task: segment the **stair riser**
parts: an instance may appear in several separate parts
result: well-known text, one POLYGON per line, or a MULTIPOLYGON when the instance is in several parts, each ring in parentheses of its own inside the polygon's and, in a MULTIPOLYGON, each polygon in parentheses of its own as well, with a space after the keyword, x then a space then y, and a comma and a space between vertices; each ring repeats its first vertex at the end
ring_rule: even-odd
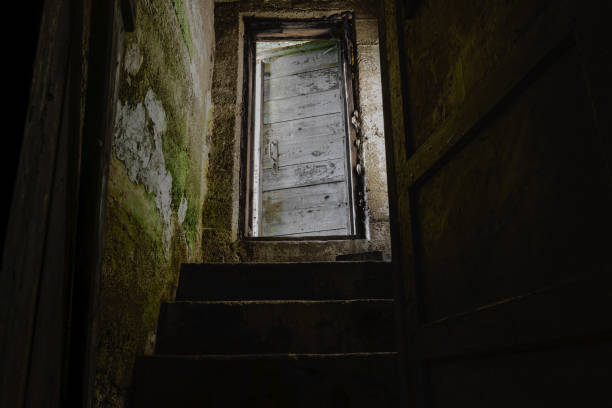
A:
POLYGON ((254 359, 201 359, 150 357, 141 358, 137 361, 135 377, 135 407, 179 407, 183 408, 198 407, 238 407, 261 408, 281 407, 306 408, 342 408, 347 407, 382 408, 398 406, 396 356, 383 355, 353 358, 319 358, 313 357, 293 359, 289 358, 277 359, 264 358, 254 359))
POLYGON ((382 262, 335 262, 331 263, 268 264, 187 264, 182 266, 176 300, 244 300, 293 299, 314 300, 337 299, 372 299, 393 298, 391 264, 382 262))
POLYGON ((239 354, 262 353, 341 353, 395 350, 394 337, 394 305, 392 301, 371 301, 321 302, 283 302, 203 303, 179 302, 162 305, 157 337, 156 354, 239 354))

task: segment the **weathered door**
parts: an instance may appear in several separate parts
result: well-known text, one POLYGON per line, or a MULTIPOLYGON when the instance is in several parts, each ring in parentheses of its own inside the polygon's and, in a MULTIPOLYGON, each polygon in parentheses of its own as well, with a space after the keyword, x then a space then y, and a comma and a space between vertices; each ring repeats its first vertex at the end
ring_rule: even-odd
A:
POLYGON ((404 280, 404 351, 409 388, 407 406, 430 407, 580 407, 611 406, 612 362, 612 268, 610 242, 612 200, 611 107, 610 2, 520 0, 512 2, 483 0, 468 2, 429 1, 407 17, 395 15, 396 5, 413 3, 387 0, 385 54, 387 78, 393 140, 397 219, 393 254, 400 254, 399 269, 404 280))
POLYGON ((261 165, 261 205, 260 236, 315 236, 348 235, 352 232, 348 191, 346 112, 339 43, 335 40, 321 41, 313 41, 300 45, 275 49, 263 53, 263 91, 261 165))

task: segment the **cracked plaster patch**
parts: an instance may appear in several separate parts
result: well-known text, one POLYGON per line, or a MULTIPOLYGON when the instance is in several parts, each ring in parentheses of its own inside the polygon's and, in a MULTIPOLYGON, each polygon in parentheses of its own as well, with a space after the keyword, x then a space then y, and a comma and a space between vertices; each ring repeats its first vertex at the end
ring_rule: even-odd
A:
POLYGON ((131 43, 126 51, 125 58, 125 69, 130 75, 135 76, 138 72, 143 62, 143 56, 141 52, 137 43, 131 43))
POLYGON ((166 115, 161 102, 150 88, 145 96, 144 105, 141 101, 135 106, 117 101, 117 117, 115 125, 113 143, 113 150, 118 159, 124 163, 130 180, 135 183, 143 183, 148 193, 153 194, 156 206, 159 211, 163 221, 163 235, 164 243, 168 246, 172 235, 171 222, 171 199, 172 177, 166 168, 162 147, 162 135, 166 130, 166 115))
POLYGON ((188 203, 187 198, 183 197, 180 204, 178 211, 178 218, 180 225, 184 222, 186 215, 188 207, 188 203))

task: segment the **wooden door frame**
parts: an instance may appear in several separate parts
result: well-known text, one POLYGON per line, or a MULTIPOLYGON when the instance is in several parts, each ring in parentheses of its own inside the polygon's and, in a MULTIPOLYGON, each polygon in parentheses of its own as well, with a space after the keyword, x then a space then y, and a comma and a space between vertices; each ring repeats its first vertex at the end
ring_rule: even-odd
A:
POLYGON ((72 296, 70 346, 67 399, 70 405, 88 407, 93 405, 97 346, 98 315, 103 257, 103 238, 105 226, 106 198, 111 150, 111 142, 115 111, 118 74, 123 51, 118 47, 123 44, 124 32, 134 30, 136 14, 136 0, 93 0, 92 12, 88 85, 84 119, 82 148, 80 153, 81 165, 79 192, 79 207, 75 240, 74 273, 72 285, 72 296))
POLYGON ((3 362, 0 387, 0 399, 7 407, 44 404, 51 406, 92 406, 97 344, 96 328, 102 259, 106 188, 113 119, 116 97, 116 81, 124 32, 134 28, 136 0, 90 0, 86 2, 64 0, 44 2, 35 61, 35 68, 28 100, 28 122, 17 131, 24 135, 3 251, 1 278, 4 297, 1 312, 9 317, 0 326, 0 356, 3 362), (47 343, 60 344, 61 355, 45 350, 47 343), (57 258, 48 255, 58 248, 62 249, 57 258), (52 309, 51 319, 43 312, 52 309), (82 53, 87 50, 87 60, 82 53))
POLYGON ((360 152, 355 143, 361 134, 351 124, 352 112, 359 112, 359 105, 357 88, 358 76, 356 53, 354 19, 352 13, 346 12, 323 18, 301 19, 289 19, 245 17, 244 52, 243 59, 244 63, 240 159, 239 218, 239 239, 247 241, 280 241, 345 240, 365 238, 365 189, 363 176, 359 174, 355 170, 361 159, 360 152), (341 45, 343 77, 342 85, 345 91, 345 125, 348 136, 346 151, 348 157, 346 171, 348 175, 350 219, 354 231, 349 235, 314 237, 252 237, 248 235, 251 225, 252 187, 251 176, 254 163, 253 147, 255 91, 255 68, 256 60, 255 43, 259 40, 287 40, 338 39, 341 45))

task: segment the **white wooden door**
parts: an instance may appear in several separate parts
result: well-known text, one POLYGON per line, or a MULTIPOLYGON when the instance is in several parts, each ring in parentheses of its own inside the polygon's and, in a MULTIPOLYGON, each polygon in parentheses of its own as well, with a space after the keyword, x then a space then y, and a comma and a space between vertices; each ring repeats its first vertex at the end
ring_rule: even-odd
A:
POLYGON ((348 178, 346 116, 339 44, 336 40, 310 41, 305 44, 268 51, 263 60, 263 120, 261 156, 261 205, 260 236, 286 236, 290 237, 344 235, 351 235, 348 178))

